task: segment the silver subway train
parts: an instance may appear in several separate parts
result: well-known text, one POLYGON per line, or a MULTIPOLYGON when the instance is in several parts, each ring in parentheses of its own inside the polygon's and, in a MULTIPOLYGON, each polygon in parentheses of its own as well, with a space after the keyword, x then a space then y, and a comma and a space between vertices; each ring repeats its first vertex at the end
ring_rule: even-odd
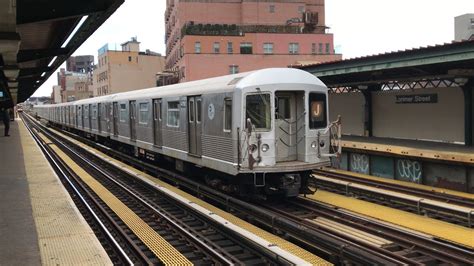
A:
POLYGON ((51 123, 120 148, 126 147, 133 155, 156 161, 164 160, 181 172, 200 173, 208 184, 225 190, 247 195, 251 194, 268 195, 275 194, 291 197, 301 192, 308 193, 306 183, 312 169, 330 164, 330 156, 337 156, 340 151, 331 144, 338 143, 339 122, 329 123, 327 87, 315 76, 297 69, 273 68, 160 87, 138 90, 54 105, 34 106, 33 113, 51 123))

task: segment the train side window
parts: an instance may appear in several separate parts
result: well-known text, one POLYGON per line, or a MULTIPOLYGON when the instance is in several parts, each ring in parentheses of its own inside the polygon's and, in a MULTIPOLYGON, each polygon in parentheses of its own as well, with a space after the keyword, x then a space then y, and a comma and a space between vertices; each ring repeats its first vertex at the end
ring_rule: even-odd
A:
POLYGON ((230 98, 225 98, 224 101, 224 131, 226 132, 230 132, 232 128, 232 99, 230 98))
POLYGON ((162 118, 162 100, 159 100, 158 105, 158 113, 159 111, 158 117, 161 122, 162 118))
POLYGON ((92 114, 92 119, 95 120, 96 120, 97 116, 97 106, 96 105, 92 107, 92 111, 93 109, 92 114))
POLYGON ((148 103, 140 103, 139 106, 139 124, 144 124, 144 125, 148 124, 149 112, 148 103))
POLYGON ((126 104, 120 104, 120 110, 119 121, 121 122, 125 122, 127 117, 126 106, 126 104))
POLYGON ((173 102, 168 102, 167 121, 167 126, 172 127, 179 127, 180 112, 179 107, 179 101, 175 101, 173 102))
POLYGON ((309 98, 309 123, 310 129, 324 128, 327 126, 326 103, 326 96, 325 94, 317 93, 310 93, 309 98))
POLYGON ((194 100, 190 100, 189 103, 188 112, 189 122, 194 122, 194 100))
POLYGON ((201 99, 197 99, 196 102, 196 120, 197 122, 201 122, 201 99))

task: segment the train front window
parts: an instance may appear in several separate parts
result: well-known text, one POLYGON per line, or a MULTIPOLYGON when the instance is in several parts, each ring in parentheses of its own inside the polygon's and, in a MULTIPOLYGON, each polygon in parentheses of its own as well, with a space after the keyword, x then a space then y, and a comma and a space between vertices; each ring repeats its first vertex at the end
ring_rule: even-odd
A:
POLYGON ((271 128, 271 111, 270 98, 270 94, 254 94, 246 96, 246 120, 250 119, 253 126, 257 129, 266 130, 271 128))
POLYGON ((325 94, 317 93, 310 93, 309 96, 309 123, 310 129, 324 128, 327 126, 326 101, 326 96, 325 94))

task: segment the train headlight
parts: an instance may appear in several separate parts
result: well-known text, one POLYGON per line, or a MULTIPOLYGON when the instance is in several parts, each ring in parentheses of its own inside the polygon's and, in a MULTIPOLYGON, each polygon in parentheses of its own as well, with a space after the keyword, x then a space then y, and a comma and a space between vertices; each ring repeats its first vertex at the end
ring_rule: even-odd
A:
POLYGON ((317 148, 317 143, 318 142, 314 141, 311 143, 311 147, 315 149, 317 148))
POLYGON ((268 144, 263 144, 261 148, 261 149, 263 152, 267 152, 269 149, 270 148, 268 144))

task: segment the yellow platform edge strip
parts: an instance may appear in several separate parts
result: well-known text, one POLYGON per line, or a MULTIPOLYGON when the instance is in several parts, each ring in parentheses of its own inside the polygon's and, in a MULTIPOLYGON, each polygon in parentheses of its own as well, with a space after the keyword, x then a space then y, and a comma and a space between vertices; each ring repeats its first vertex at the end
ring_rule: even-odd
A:
POLYGON ((319 190, 313 195, 307 195, 306 197, 311 199, 367 216, 404 227, 410 229, 418 231, 455 243, 474 249, 474 229, 472 229, 456 225, 411 213, 379 205, 321 190, 319 190))
MULTIPOLYGON (((68 156, 64 153, 55 145, 49 145, 53 150, 98 196, 105 202, 140 239, 165 265, 192 265, 192 263, 170 244, 155 231, 131 210, 125 205, 100 183, 91 176, 82 168, 78 165, 68 156)), ((49 141, 46 137, 42 136, 45 140, 49 141)))
POLYGON ((85 220, 81 216, 80 212, 75 207, 73 202, 60 182, 54 174, 53 170, 35 142, 30 133, 22 122, 18 121, 18 125, 19 137, 24 158, 24 165, 28 183, 30 198, 37 235, 41 258, 42 265, 58 265, 62 264, 67 265, 78 264, 101 265, 112 265, 110 258, 85 220), (58 215, 62 215, 59 220, 58 215), (55 201, 51 201, 54 197, 55 201))
POLYGON ((340 173, 357 177, 369 180, 377 181, 386 183, 395 184, 407 187, 409 187, 435 192, 442 194, 446 194, 465 198, 474 200, 474 194, 467 193, 458 191, 441 188, 434 187, 426 185, 420 184, 404 181, 398 180, 379 177, 358 173, 345 170, 341 169, 337 169, 326 167, 324 167, 323 170, 335 173, 340 173))
POLYGON ((366 150, 370 150, 380 152, 402 155, 406 155, 415 157, 449 161, 467 163, 474 164, 474 157, 470 154, 461 152, 451 151, 444 151, 428 149, 424 149, 404 146, 381 144, 343 140, 342 145, 343 148, 350 148, 366 150))
POLYGON ((108 159, 116 164, 128 169, 151 181, 160 186, 162 186, 170 190, 179 195, 184 197, 198 205, 203 207, 222 217, 227 220, 240 227, 243 228, 267 241, 275 244, 281 248, 289 252, 314 265, 334 265, 300 247, 277 236, 255 226, 233 215, 207 203, 202 200, 191 195, 167 183, 119 161, 101 152, 75 140, 57 131, 54 131, 57 133, 77 144, 89 151, 99 155, 100 156, 108 159))

